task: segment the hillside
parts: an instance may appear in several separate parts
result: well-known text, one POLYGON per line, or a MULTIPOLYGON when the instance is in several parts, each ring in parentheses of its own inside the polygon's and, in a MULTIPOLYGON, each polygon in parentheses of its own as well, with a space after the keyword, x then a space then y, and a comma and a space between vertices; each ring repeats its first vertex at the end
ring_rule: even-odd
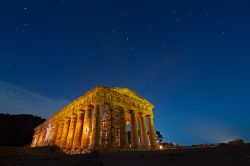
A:
POLYGON ((30 144, 32 140, 33 132, 34 134, 33 129, 40 124, 46 120, 37 116, 31 115, 22 114, 18 115, 0 114, 0 129, 1 133, 0 142, 0 146, 22 146, 30 144))

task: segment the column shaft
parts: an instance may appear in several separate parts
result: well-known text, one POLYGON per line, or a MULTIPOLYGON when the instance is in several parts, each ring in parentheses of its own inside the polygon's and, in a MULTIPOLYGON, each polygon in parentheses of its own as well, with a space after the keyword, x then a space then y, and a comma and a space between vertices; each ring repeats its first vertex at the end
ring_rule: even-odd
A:
POLYGON ((84 114, 84 113, 81 109, 78 113, 75 132, 73 143, 73 146, 74 148, 82 146, 81 145, 81 139, 83 126, 84 114))
POLYGON ((66 147, 71 148, 72 146, 73 141, 74 137, 74 135, 76 124, 76 118, 77 118, 75 114, 72 114, 71 117, 69 128, 68 135, 67 136, 66 147))
POLYGON ((136 116, 134 111, 132 111, 131 114, 131 142, 132 148, 137 149, 139 146, 138 129, 138 128, 136 116))
POLYGON ((148 116, 149 134, 150 139, 151 149, 156 149, 157 148, 157 144, 156 140, 155 131, 154 127, 153 118, 152 116, 148 116))
POLYGON ((32 147, 36 147, 38 138, 38 134, 36 133, 34 133, 33 140, 31 146, 32 147))
POLYGON ((53 124, 51 128, 50 133, 48 140, 48 145, 55 145, 55 137, 57 129, 57 124, 53 124))
POLYGON ((113 124, 112 113, 113 111, 109 106, 108 110, 107 125, 107 130, 106 128, 107 132, 107 139, 106 137, 107 141, 106 148, 111 148, 112 144, 112 122, 113 124))
POLYGON ((102 120, 102 116, 101 112, 100 107, 101 106, 97 105, 94 107, 94 111, 93 126, 92 124, 93 128, 92 132, 93 134, 93 139, 92 137, 93 147, 95 149, 100 149, 101 145, 101 136, 102 120))
POLYGON ((91 126, 92 114, 92 110, 89 108, 85 110, 84 117, 84 121, 83 130, 82 137, 81 146, 87 148, 89 147, 90 140, 91 126))
POLYGON ((110 137, 111 143, 111 148, 117 148, 116 135, 116 122, 117 124, 115 114, 115 110, 111 109, 111 139, 110 137))
POLYGON ((148 148, 149 144, 148 134, 147 133, 146 123, 146 119, 143 115, 141 118, 142 124, 142 131, 143 145, 144 148, 148 148))
POLYGON ((56 135, 56 139, 55 144, 58 146, 60 146, 61 138, 62 136, 64 123, 63 122, 59 122, 57 131, 56 135))
POLYGON ((34 147, 37 147, 39 143, 40 134, 37 132, 36 133, 36 140, 34 144, 34 147))
POLYGON ((46 131, 46 130, 45 128, 43 132, 42 130, 42 134, 40 140, 40 146, 45 146, 46 141, 45 143, 46 131))
POLYGON ((42 133, 43 132, 39 131, 38 136, 37 146, 41 146, 42 133))
POLYGON ((123 149, 128 148, 128 140, 127 129, 127 125, 126 112, 123 110, 121 110, 121 114, 120 127, 120 148, 123 149))
POLYGON ((66 145, 66 142, 69 128, 70 120, 70 118, 66 117, 66 118, 64 122, 63 130, 61 138, 60 146, 63 147, 67 146, 66 145))
POLYGON ((142 113, 139 113, 139 119, 138 117, 139 127, 139 137, 140 143, 140 147, 143 147, 144 142, 143 137, 143 133, 142 129, 143 131, 142 126, 142 113))

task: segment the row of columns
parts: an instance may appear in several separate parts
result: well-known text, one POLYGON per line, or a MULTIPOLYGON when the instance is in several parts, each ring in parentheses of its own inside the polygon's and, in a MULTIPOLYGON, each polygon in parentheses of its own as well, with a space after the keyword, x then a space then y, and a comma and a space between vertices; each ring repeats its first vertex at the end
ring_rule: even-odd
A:
MULTIPOLYGON (((97 149, 101 148, 102 136, 101 138, 102 126, 102 113, 99 105, 95 105, 94 108, 88 108, 84 111, 80 110, 77 114, 72 114, 71 117, 67 117, 63 120, 51 126, 49 135, 47 139, 45 139, 47 130, 44 130, 34 135, 32 146, 37 146, 56 145, 60 147, 75 148, 92 148, 97 149)), ((156 149, 157 145, 155 135, 154 125, 152 116, 143 116, 141 112, 137 117, 135 111, 130 111, 131 119, 131 146, 133 149, 144 148, 149 148, 149 141, 152 149, 156 149), (148 118, 148 126, 149 136, 148 138, 146 123, 146 118, 148 118), (138 122, 139 124, 139 131, 138 128, 138 122)), ((125 149, 129 147, 127 131, 127 124, 126 113, 123 109, 120 114, 120 148, 125 149)), ((110 139, 111 145, 114 140, 112 140, 112 131, 114 127, 111 121, 110 131, 108 131, 111 141, 110 139)), ((110 115, 112 117, 112 111, 110 115)))
POLYGON ((149 142, 150 140, 150 143, 151 149, 155 149, 157 148, 157 144, 156 139, 154 125, 152 116, 143 116, 140 112, 137 120, 137 117, 134 112, 131 112, 131 146, 134 148, 142 147, 143 148, 149 148, 149 142), (149 140, 148 138, 146 123, 146 117, 148 120, 148 124, 149 140), (139 124, 139 134, 138 131, 138 122, 139 124))
POLYGON ((44 129, 43 130, 36 133, 35 133, 32 144, 33 147, 38 146, 56 145, 60 147, 75 148, 81 147, 84 148, 89 148, 90 142, 91 133, 96 133, 95 136, 95 140, 91 142, 95 145, 97 142, 101 142, 100 137, 97 133, 101 133, 101 119, 99 105, 97 105, 93 108, 88 108, 84 111, 80 110, 77 114, 72 114, 71 117, 67 117, 62 121, 61 121, 54 125, 55 127, 51 127, 50 130, 44 129), (46 134, 49 130, 49 134, 48 139, 45 139, 46 135, 46 134), (96 118, 92 118, 92 111, 94 111, 94 115, 95 117, 96 118), (97 126, 95 125, 100 124, 99 127, 93 127, 93 129, 92 130, 92 126, 97 126))

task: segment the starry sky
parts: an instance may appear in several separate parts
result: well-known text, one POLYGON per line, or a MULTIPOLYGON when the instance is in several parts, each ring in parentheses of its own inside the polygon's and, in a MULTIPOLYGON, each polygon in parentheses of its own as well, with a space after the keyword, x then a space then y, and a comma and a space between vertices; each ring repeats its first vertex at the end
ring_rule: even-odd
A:
POLYGON ((146 0, 127 0, 121 1, 111 0, 2 0, 0 5, 0 113, 31 113, 47 118, 64 106, 95 86, 113 86, 130 88, 153 103, 155 107, 155 129, 161 131, 165 141, 187 145, 198 143, 207 143, 226 142, 233 139, 240 138, 250 142, 250 43, 250 2, 246 0, 146 0))

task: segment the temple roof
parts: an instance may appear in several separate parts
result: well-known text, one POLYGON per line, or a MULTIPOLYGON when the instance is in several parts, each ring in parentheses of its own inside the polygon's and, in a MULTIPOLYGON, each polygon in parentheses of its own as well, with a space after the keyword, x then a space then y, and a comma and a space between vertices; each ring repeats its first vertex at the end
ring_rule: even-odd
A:
POLYGON ((105 88, 119 93, 126 96, 136 99, 144 101, 148 103, 153 106, 153 104, 151 103, 146 99, 139 95, 134 91, 128 88, 118 87, 103 87, 105 88))

